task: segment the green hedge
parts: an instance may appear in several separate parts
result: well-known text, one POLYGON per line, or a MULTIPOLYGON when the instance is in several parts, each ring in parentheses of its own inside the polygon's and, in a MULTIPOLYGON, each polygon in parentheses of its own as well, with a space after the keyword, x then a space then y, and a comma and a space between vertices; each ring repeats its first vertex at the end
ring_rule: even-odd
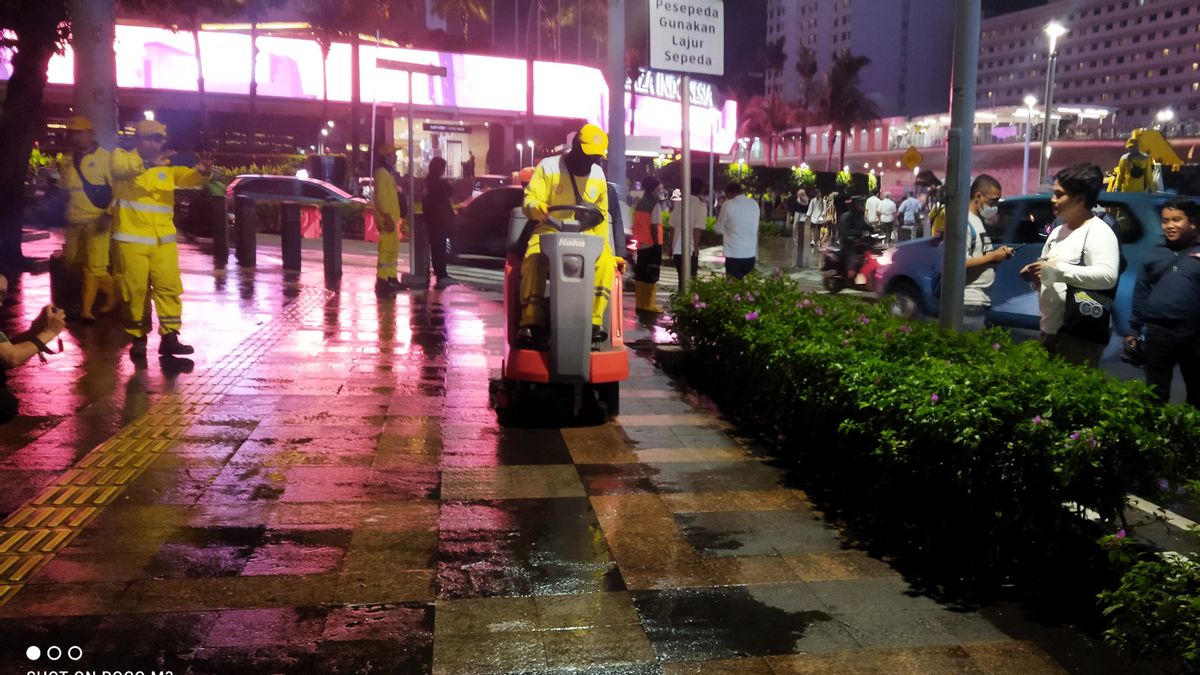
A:
MULTIPOLYGON (((886 549, 918 553, 986 581, 1004 578, 1015 568, 1039 565, 1087 535, 1076 514, 1087 508, 1115 523, 1130 491, 1154 489, 1158 479, 1196 476, 1200 465, 1200 413, 1190 408, 1153 406, 1143 383, 1113 381, 1099 371, 1074 367, 1050 358, 1035 342, 1013 343, 1005 331, 955 335, 925 323, 911 323, 889 315, 888 304, 803 292, 786 276, 751 276, 741 282, 723 278, 695 282, 692 294, 678 294, 672 302, 673 327, 684 350, 680 371, 747 431, 778 453, 796 461, 806 482, 831 490, 856 513, 855 522, 886 549)), ((1191 585, 1192 598, 1200 597, 1200 587, 1191 585)))

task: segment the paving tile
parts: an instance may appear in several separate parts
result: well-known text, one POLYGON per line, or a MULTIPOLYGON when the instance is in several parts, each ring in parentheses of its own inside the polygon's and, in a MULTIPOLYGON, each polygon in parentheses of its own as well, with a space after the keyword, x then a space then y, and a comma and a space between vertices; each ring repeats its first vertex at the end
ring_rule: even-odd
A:
POLYGON ((664 675, 771 675, 775 672, 764 658, 758 657, 750 658, 724 659, 697 661, 677 661, 664 663, 662 670, 664 675))
POLYGON ((880 577, 888 577, 898 575, 887 564, 859 551, 849 550, 833 552, 789 554, 781 556, 801 581, 840 581, 880 577))
POLYGON ((324 629, 327 610, 316 608, 287 608, 230 610, 220 612, 205 640, 204 646, 209 648, 303 644, 314 642, 319 639, 324 629))
POLYGON ((1018 641, 1010 641, 1001 643, 963 644, 962 647, 980 669, 985 673, 998 675, 1002 673, 1019 673, 1031 675, 1056 675, 1067 672, 1048 655, 1035 645, 1028 642, 1018 641))
POLYGON ((433 673, 440 674, 518 672, 536 671, 547 668, 546 655, 541 632, 501 632, 477 634, 449 634, 437 637, 434 644, 433 673))
POLYGON ((473 598, 437 600, 435 614, 435 635, 440 636, 454 634, 475 634, 501 632, 530 632, 538 629, 538 610, 533 597, 496 597, 492 598, 473 598))
POLYGON ((575 595, 540 596, 533 598, 537 611, 537 628, 551 630, 589 628, 594 627, 640 625, 630 594, 625 591, 601 593, 586 593, 575 595))
POLYGON ((629 664, 649 663, 655 661, 655 655, 640 625, 625 625, 545 631, 541 633, 547 665, 552 668, 594 669, 629 664))

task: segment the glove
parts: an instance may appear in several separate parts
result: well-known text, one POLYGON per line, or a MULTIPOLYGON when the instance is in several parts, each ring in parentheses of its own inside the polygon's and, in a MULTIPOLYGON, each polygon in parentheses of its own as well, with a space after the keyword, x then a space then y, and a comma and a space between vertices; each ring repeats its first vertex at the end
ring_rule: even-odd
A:
POLYGON ((545 222, 548 217, 547 206, 539 202, 529 202, 526 206, 526 214, 532 219, 538 222, 545 222))

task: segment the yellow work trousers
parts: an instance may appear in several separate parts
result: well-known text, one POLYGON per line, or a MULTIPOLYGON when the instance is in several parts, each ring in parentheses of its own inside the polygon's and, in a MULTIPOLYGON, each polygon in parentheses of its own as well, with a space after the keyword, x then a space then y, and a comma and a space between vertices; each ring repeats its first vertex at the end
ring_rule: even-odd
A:
POLYGON ((101 231, 97 223, 93 222, 87 226, 86 251, 84 270, 85 274, 98 278, 104 278, 109 276, 111 241, 111 224, 105 225, 101 231))
MULTIPOLYGON (((522 264, 520 296, 522 305, 521 327, 545 326, 544 296, 549 270, 548 260, 540 253, 540 234, 533 234, 530 239, 522 264)), ((605 237, 601 237, 604 242, 602 253, 597 260, 594 279, 595 289, 592 316, 592 324, 596 326, 602 325, 610 297, 615 276, 616 260, 605 237)), ((584 232, 589 236, 601 236, 584 232)))
POLYGON ((82 271, 86 263, 87 243, 89 223, 83 222, 68 222, 64 228, 63 261, 68 268, 75 271, 82 271))
POLYGON ((121 275, 120 282, 122 294, 128 311, 126 332, 135 337, 143 337, 147 290, 152 293, 152 298, 159 324, 159 333, 164 335, 180 331, 181 324, 181 300, 182 286, 178 263, 177 243, 148 244, 118 241, 117 249, 121 275))
POLYGON ((385 280, 397 278, 397 264, 400 244, 398 228, 388 232, 381 229, 379 233, 380 239, 378 243, 377 278, 385 280))

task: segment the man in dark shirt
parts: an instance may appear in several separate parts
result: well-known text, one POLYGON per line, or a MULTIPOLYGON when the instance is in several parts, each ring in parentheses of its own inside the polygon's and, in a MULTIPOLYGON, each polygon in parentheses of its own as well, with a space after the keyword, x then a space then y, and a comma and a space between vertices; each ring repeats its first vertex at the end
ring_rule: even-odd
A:
POLYGON ((1180 198, 1170 202, 1162 208, 1162 227, 1165 241, 1148 254, 1142 266, 1134 292, 1130 333, 1125 339, 1131 347, 1145 330, 1144 352, 1146 380, 1161 401, 1169 400, 1173 370, 1178 363, 1186 386, 1188 404, 1200 409, 1200 205, 1190 199, 1180 198))

